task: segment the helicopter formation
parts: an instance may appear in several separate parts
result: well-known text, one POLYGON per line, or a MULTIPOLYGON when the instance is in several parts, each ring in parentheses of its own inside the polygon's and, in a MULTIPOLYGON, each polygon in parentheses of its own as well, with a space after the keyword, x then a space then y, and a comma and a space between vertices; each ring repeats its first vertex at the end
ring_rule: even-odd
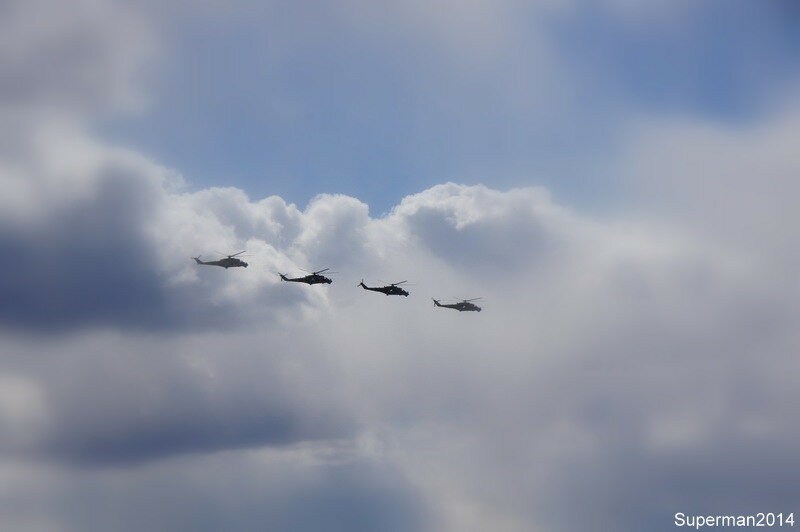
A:
MULTIPOLYGON (((278 273, 281 281, 302 283, 310 285, 321 284, 331 284, 334 280, 321 274, 326 273, 330 275, 337 272, 331 272, 329 267, 318 271, 311 271, 303 270, 308 275, 288 278, 288 274, 278 273)), ((245 251, 240 252, 225 256, 219 260, 211 261, 200 261, 200 255, 191 258, 199 265, 218 266, 226 269, 234 267, 248 267, 248 264, 239 258, 245 251)), ((382 293, 388 296, 392 295, 409 297, 409 292, 400 286, 408 282, 406 280, 382 286, 367 287, 363 278, 357 286, 365 290, 382 293)), ((441 304, 439 300, 433 299, 434 307, 454 309, 460 312, 469 311, 475 311, 479 312, 483 309, 472 302, 482 299, 480 298, 458 300, 454 303, 441 304)))

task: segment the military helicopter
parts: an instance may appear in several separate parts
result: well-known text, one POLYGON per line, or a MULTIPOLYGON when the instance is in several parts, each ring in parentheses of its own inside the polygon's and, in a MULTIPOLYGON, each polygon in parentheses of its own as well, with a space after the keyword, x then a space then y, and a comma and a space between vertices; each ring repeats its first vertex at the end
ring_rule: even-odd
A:
POLYGON ((200 256, 192 257, 196 262, 197 264, 219 266, 227 269, 233 267, 248 267, 247 263, 236 257, 246 251, 240 251, 240 252, 230 255, 222 259, 214 261, 201 261, 200 256))
POLYGON ((438 307, 449 308, 457 310, 460 312, 467 311, 475 311, 480 312, 482 308, 471 302, 482 298, 474 298, 472 299, 465 299, 461 301, 457 302, 453 304, 442 304, 437 300, 433 299, 434 306, 438 307))
POLYGON ((398 286, 405 283, 408 281, 403 281, 391 284, 386 286, 380 287, 369 287, 365 284, 363 279, 357 286, 361 286, 363 289, 373 291, 384 293, 386 296, 393 295, 404 296, 408 297, 409 292, 398 286))
POLYGON ((309 285, 325 283, 329 284, 333 282, 331 279, 322 275, 321 274, 329 270, 329 268, 313 272, 307 272, 310 274, 303 277, 291 278, 288 277, 284 274, 278 274, 282 281, 293 282, 297 282, 309 284, 309 285))

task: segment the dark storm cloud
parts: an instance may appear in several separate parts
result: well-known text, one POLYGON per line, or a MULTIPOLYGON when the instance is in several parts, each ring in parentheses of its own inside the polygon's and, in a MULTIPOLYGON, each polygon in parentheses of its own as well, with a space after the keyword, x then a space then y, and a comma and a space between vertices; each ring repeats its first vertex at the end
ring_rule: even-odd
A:
POLYGON ((71 531, 102 530, 136 531, 147 530, 167 531, 264 530, 287 532, 378 530, 392 532, 433 531, 431 509, 400 471, 373 458, 354 456, 346 450, 334 461, 325 460, 330 451, 322 445, 315 447, 297 447, 278 452, 226 452, 186 457, 159 463, 158 467, 108 469, 99 471, 73 470, 28 483, 22 488, 26 504, 8 505, 0 498, 5 523, 28 524, 46 522, 57 523, 58 530, 71 531), (46 511, 39 505, 46 502, 46 511))
MULTIPOLYGON (((4 454, 37 457, 68 464, 99 466, 139 463, 175 455, 270 445, 283 446, 297 442, 352 437, 359 423, 350 411, 341 384, 324 383, 339 372, 323 355, 322 347, 313 341, 292 338, 303 331, 295 330, 271 337, 267 345, 259 335, 235 336, 208 334, 169 342, 159 337, 141 337, 136 341, 111 337, 52 339, 40 342, 28 340, 15 347, 16 355, 7 357, 2 366, 7 374, 34 380, 41 391, 41 400, 48 405, 46 428, 38 432, 35 440, 20 446, 13 433, 14 425, 5 425, 8 430, 0 439, 0 449, 4 454)), ((1 414, 0 423, 9 422, 1 414)))
POLYGON ((358 464, 354 467, 348 464, 332 467, 323 484, 293 499, 288 507, 284 509, 285 515, 279 522, 278 529, 287 530, 319 530, 348 532, 353 530, 420 531, 429 530, 429 510, 424 499, 419 493, 396 476, 398 472, 384 466, 358 464))
MULTIPOLYGON (((55 407, 53 413, 59 419, 53 429, 53 439, 45 443, 39 454, 67 463, 89 466, 114 466, 140 463, 169 456, 266 446, 283 446, 304 441, 353 436, 354 424, 333 405, 306 405, 302 408, 288 403, 286 398, 271 398, 245 384, 242 392, 208 393, 185 384, 166 394, 167 401, 159 406, 159 411, 145 414, 134 411, 139 402, 133 397, 121 397, 104 387, 99 388, 97 396, 80 398, 76 392, 62 395, 66 404, 55 407), (96 403, 96 397, 102 397, 105 404, 96 403)), ((147 389, 147 384, 138 390, 147 389)))
POLYGON ((164 304, 164 296, 160 281, 153 268, 153 250, 142 233, 141 221, 153 213, 151 191, 140 182, 140 177, 121 168, 107 168, 91 197, 75 203, 53 206, 34 227, 5 224, 0 230, 0 246, 14 259, 0 263, 0 298, 9 303, 0 307, 0 320, 8 326, 58 330, 85 323, 99 325, 127 323, 134 327, 157 326, 169 320, 164 304))

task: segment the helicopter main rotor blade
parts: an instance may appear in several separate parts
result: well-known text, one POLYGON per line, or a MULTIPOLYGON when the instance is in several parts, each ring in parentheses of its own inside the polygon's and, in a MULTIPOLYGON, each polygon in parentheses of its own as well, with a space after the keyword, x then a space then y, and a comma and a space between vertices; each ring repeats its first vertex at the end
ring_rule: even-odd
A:
POLYGON ((402 284, 409 282, 405 280, 400 282, 395 283, 391 283, 391 286, 398 286, 402 284))
POLYGON ((246 252, 246 250, 244 250, 237 253, 230 255, 227 256, 230 258, 232 258, 242 254, 246 252))
POLYGON ((314 274, 320 274, 329 270, 331 268, 326 268, 321 270, 312 272, 314 274))

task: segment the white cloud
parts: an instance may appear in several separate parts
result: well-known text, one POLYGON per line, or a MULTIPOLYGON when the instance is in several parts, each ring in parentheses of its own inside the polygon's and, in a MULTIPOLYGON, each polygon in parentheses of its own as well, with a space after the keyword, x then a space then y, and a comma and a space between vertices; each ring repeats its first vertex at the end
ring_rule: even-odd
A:
POLYGON ((800 107, 794 97, 774 105, 769 114, 755 123, 725 126, 710 122, 689 118, 654 121, 643 119, 632 133, 622 170, 637 188, 638 197, 648 201, 645 206, 673 215, 673 223, 687 223, 727 242, 745 246, 750 251, 759 248, 770 255, 796 253, 797 249, 791 242, 791 228, 797 222, 797 211, 793 199, 800 192, 795 177, 800 167, 800 157, 794 147, 794 133, 800 123, 800 107))

